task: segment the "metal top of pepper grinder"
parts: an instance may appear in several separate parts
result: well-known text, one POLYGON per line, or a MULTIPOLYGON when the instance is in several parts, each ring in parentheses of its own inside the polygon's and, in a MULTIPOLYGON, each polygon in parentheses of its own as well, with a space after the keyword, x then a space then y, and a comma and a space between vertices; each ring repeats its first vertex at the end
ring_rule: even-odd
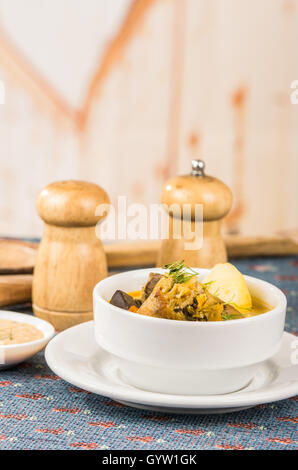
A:
POLYGON ((192 160, 192 168, 191 175, 193 176, 197 176, 204 177, 205 175, 204 171, 205 167, 205 164, 203 160, 196 159, 198 160, 192 160))

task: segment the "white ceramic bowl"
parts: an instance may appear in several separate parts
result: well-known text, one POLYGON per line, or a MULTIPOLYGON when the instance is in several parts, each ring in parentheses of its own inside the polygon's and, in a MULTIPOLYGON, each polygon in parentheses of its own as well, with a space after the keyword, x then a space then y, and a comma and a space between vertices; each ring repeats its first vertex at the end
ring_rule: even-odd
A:
MULTIPOLYGON (((236 391, 247 385, 254 375, 260 363, 274 355, 280 347, 284 326, 286 310, 286 297, 277 287, 253 277, 245 276, 250 291, 253 295, 274 307, 271 311, 257 316, 244 319, 216 322, 190 322, 153 318, 124 310, 107 303, 117 288, 128 292, 140 289, 146 281, 150 272, 164 272, 158 268, 130 271, 106 278, 95 286, 93 294, 94 304, 95 334, 97 343, 106 350, 118 358, 120 368, 125 380, 134 386, 154 392, 191 395, 221 394, 236 391)), ((199 272, 199 280, 203 280, 209 271, 205 269, 194 268, 199 272)))
POLYGON ((5 369, 24 361, 28 359, 44 348, 49 341, 53 336, 55 332, 54 327, 48 322, 31 315, 8 311, 0 311, 0 319, 4 319, 19 322, 26 323, 35 327, 43 333, 43 338, 25 343, 6 345, 0 345, 0 370, 5 369))

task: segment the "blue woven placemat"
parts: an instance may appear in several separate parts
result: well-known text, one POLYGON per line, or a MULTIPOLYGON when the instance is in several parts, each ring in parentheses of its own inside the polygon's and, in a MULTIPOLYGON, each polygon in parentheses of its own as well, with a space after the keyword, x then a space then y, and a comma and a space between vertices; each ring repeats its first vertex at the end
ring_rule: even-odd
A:
MULTIPOLYGON (((53 374, 46 365, 43 352, 13 369, 0 372, 0 449, 147 449, 151 450, 204 449, 297 449, 298 439, 297 431, 298 415, 297 409, 298 397, 260 406, 239 412, 221 415, 170 415, 133 409, 116 403, 109 399, 91 394, 72 386, 53 374)), ((297 290, 298 276, 298 257, 285 258, 259 258, 236 261, 236 265, 243 273, 260 277, 280 287, 287 294, 288 304, 286 330, 298 334, 298 294, 297 290)))

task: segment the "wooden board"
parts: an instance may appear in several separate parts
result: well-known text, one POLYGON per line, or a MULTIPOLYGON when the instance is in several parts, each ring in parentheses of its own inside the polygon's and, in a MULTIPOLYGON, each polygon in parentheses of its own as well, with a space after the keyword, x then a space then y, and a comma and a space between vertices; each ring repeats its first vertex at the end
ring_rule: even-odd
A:
MULTIPOLYGON (((233 235, 224 237, 229 258, 239 258, 253 256, 281 256, 298 255, 298 243, 295 238, 280 236, 269 236, 249 237, 237 236, 233 235)), ((108 267, 113 269, 118 267, 147 266, 154 265, 160 244, 160 241, 143 241, 141 242, 114 243, 104 245, 105 252, 107 256, 108 263, 108 267)), ((35 261, 38 243, 29 242, 0 240, 0 274, 19 274, 32 273, 35 261)))
POLYGON ((298 255, 298 242, 295 238, 279 236, 268 236, 250 237, 236 236, 224 236, 229 259, 259 256, 283 256, 298 255))
POLYGON ((29 302, 31 301, 31 296, 32 280, 33 276, 29 274, 22 275, 0 275, 0 307, 19 304, 29 302))
POLYGON ((157 253, 160 245, 160 241, 143 241, 145 242, 125 243, 118 243, 108 244, 104 246, 105 252, 107 257, 108 267, 110 268, 140 266, 151 266, 155 264, 157 257, 157 253))
MULTIPOLYGON (((294 238, 278 236, 273 236, 245 237, 233 235, 224 237, 225 242, 229 259, 234 259, 246 257, 261 256, 283 256, 298 255, 298 242, 294 238)), ((105 245, 105 251, 107 256, 109 268, 119 267, 142 266, 151 266, 155 264, 160 245, 160 241, 146 241, 142 242, 115 244, 105 245)))
MULTIPOLYGON (((38 245, 37 243, 18 242, 8 241, 0 241, 0 273, 10 273, 12 274, 0 275, 0 306, 11 305, 31 301, 31 295, 32 275, 20 273, 32 272, 38 245)), ((226 236, 225 238, 229 259, 253 256, 275 256, 298 255, 298 243, 294 239, 276 236, 266 237, 252 237, 226 236)), ((147 266, 154 266, 160 244, 159 240, 146 242, 124 243, 105 245, 105 250, 107 257, 109 269, 124 268, 147 266)))
POLYGON ((21 274, 32 273, 35 262, 36 256, 36 246, 31 246, 30 244, 23 242, 8 240, 0 240, 0 274, 21 274))

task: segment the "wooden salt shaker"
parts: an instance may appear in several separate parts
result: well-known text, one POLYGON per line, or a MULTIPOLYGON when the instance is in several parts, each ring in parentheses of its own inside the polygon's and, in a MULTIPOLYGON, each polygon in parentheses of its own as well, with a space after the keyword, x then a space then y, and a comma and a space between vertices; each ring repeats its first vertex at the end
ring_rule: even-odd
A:
MULTIPOLYGON (((191 215, 188 221, 184 219, 184 224, 189 224, 189 228, 194 234, 197 222, 195 222, 195 204, 203 204, 203 244, 200 249, 190 250, 185 249, 185 243, 192 241, 183 237, 183 229, 181 228, 181 239, 174 239, 173 234, 174 218, 177 217, 173 211, 169 211, 169 238, 162 241, 160 250, 158 256, 157 265, 160 266, 177 261, 184 260, 187 265, 194 267, 211 268, 217 263, 225 262, 227 258, 226 248, 221 233, 221 220, 230 210, 232 203, 232 194, 229 188, 221 181, 217 178, 205 175, 204 170, 204 162, 200 160, 192 160, 192 174, 176 177, 170 180, 165 184, 162 195, 162 202, 168 206, 176 204, 180 207, 182 215, 182 208, 183 204, 191 204, 191 215)), ((178 219, 181 217, 178 210, 178 219)), ((180 223, 182 228, 182 221, 180 223)))
POLYGON ((103 189, 95 184, 79 181, 64 181, 51 184, 44 188, 39 195, 37 202, 37 209, 40 216, 45 221, 44 234, 39 247, 34 273, 32 292, 32 299, 34 314, 52 323, 56 330, 63 330, 73 325, 93 319, 92 296, 92 291, 96 283, 107 276, 107 266, 105 253, 101 241, 96 237, 95 226, 99 220, 105 217, 106 213, 102 216, 95 216, 95 209, 100 204, 109 204, 109 197, 103 189))

